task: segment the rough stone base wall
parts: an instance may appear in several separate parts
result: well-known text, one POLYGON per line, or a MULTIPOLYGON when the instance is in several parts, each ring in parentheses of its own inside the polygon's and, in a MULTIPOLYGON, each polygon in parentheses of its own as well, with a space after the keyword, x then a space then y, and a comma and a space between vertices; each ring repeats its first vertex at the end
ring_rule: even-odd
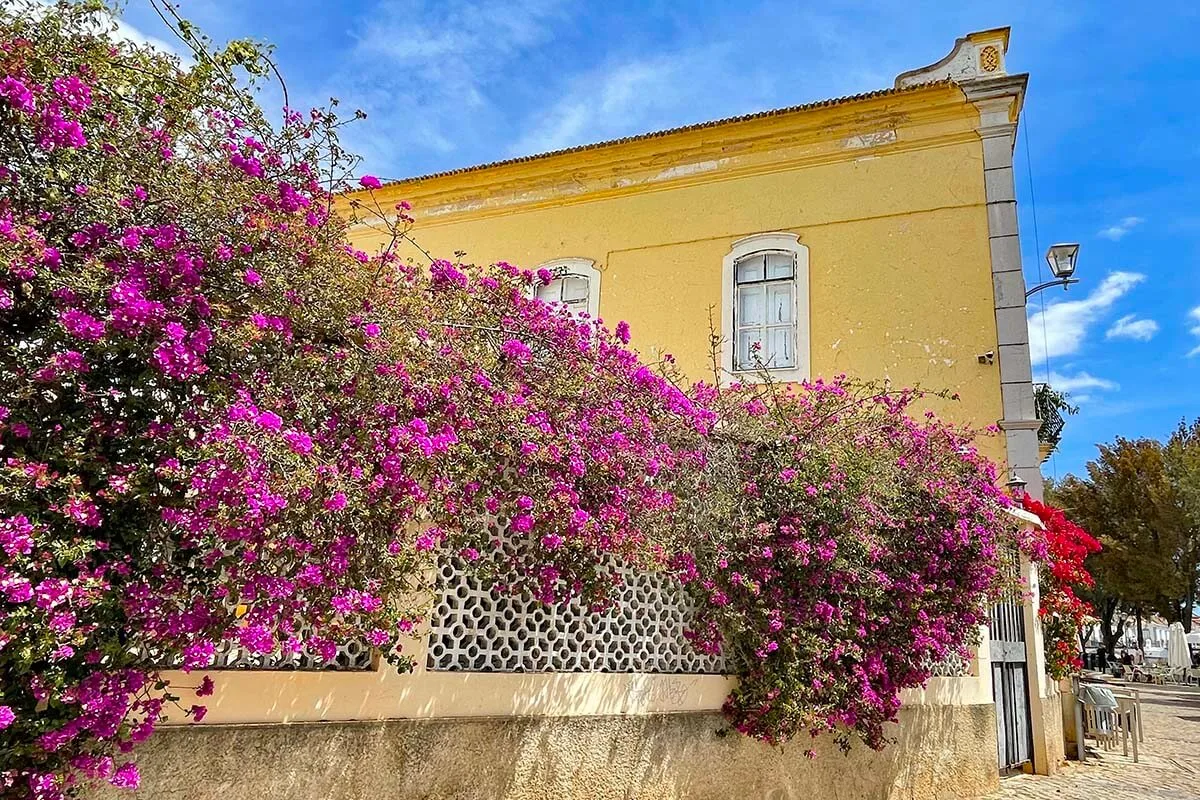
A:
MULTIPOLYGON (((773 748, 734 734, 718 735, 723 719, 710 713, 642 716, 483 719, 237 726, 202 726, 162 730, 136 752, 143 775, 142 787, 131 797, 159 800, 274 800, 447 799, 464 800, 618 800, 662 798, 801 800, 810 798, 890 800, 959 800, 981 796, 998 786, 993 706, 913 707, 902 711, 897 743, 878 754, 860 746, 843 756, 826 736, 816 741, 817 758, 805 759, 806 742, 773 748)), ((94 798, 131 798, 128 792, 96 792, 94 798)))
POLYGON ((1075 697, 1071 692, 1071 686, 1069 678, 1059 683, 1060 690, 1059 699, 1061 708, 1060 723, 1062 727, 1066 759, 1077 759, 1077 744, 1074 714, 1075 697))
POLYGON ((1057 692, 1045 699, 1042 708, 1042 712, 1050 774, 1057 772, 1066 759, 1066 746, 1062 696, 1057 692))

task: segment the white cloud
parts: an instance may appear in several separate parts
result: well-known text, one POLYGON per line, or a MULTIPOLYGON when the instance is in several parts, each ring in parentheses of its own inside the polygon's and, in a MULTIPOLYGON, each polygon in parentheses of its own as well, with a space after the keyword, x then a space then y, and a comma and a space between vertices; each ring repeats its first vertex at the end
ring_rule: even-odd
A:
MULTIPOLYGON (((1066 375, 1051 371, 1046 382, 1057 391, 1071 393, 1083 390, 1114 390, 1120 387, 1115 382, 1093 376, 1085 371, 1081 371, 1073 375, 1066 375)), ((1078 400, 1090 396, 1084 395, 1077 398, 1073 395, 1072 399, 1078 400)))
MULTIPOLYGON (((1189 329, 1190 333, 1195 336, 1200 337, 1200 306, 1197 306, 1188 313, 1191 327, 1189 329)), ((1192 357, 1200 355, 1200 344, 1187 353, 1188 357, 1192 357)))
POLYGON ((1135 216, 1128 216, 1123 218, 1118 222, 1099 231, 1097 235, 1117 242, 1133 230, 1132 229, 1143 223, 1145 219, 1135 216))
POLYGON ((453 152, 464 139, 464 132, 485 132, 495 127, 502 115, 491 97, 502 90, 508 76, 520 70, 521 63, 551 42, 568 0, 382 0, 366 10, 358 22, 356 42, 329 79, 328 87, 351 108, 361 108, 368 113, 368 123, 347 128, 346 139, 372 166, 386 173, 395 167, 405 145, 439 153, 453 152))
POLYGON ((602 115, 626 120, 634 111, 636 106, 654 101, 663 85, 669 82, 675 67, 668 58, 655 61, 634 62, 623 65, 597 77, 598 81, 581 81, 589 86, 585 94, 570 94, 541 114, 528 133, 511 146, 510 151, 514 155, 551 151, 588 141, 600 140, 595 131, 596 116, 602 115))
POLYGON ((145 46, 170 54, 178 56, 186 65, 192 63, 192 58, 181 51, 181 49, 157 37, 147 35, 139 29, 121 19, 113 19, 116 29, 113 34, 118 38, 127 40, 136 45, 145 46))
POLYGON ((632 61, 577 77, 572 88, 548 109, 540 110, 526 126, 527 132, 510 147, 510 155, 521 155, 550 151, 676 124, 668 111, 689 105, 694 96, 685 86, 694 69, 711 56, 695 52, 686 52, 650 59, 632 61))
MULTIPOLYGON (((138 46, 147 46, 165 53, 178 56, 185 64, 191 64, 191 59, 174 46, 163 39, 146 34, 136 27, 106 12, 98 14, 99 23, 94 29, 97 34, 103 33, 111 37, 126 40, 138 46)), ((0 0, 0 5, 29 14, 35 19, 41 19, 44 12, 40 9, 7 0, 0 0)), ((49 10, 54 4, 54 0, 33 0, 37 5, 49 10)))
POLYGON ((672 48, 654 50, 652 55, 629 55, 573 72, 559 87, 557 98, 527 115, 520 128, 525 132, 510 145, 509 155, 526 155, 760 111, 766 109, 889 86, 895 76, 873 51, 863 49, 861 36, 846 28, 845 21, 815 11, 798 9, 792 24, 804 52, 789 60, 762 59, 747 53, 746 42, 776 40, 780 19, 775 15, 747 14, 735 30, 725 30, 672 48))
POLYGON ((1145 275, 1137 273, 1119 271, 1108 274, 1098 287, 1083 299, 1056 303, 1029 316, 1031 361, 1036 364, 1044 362, 1047 358, 1073 354, 1078 351, 1086 339, 1090 327, 1100 320, 1113 304, 1144 279, 1145 275))
POLYGON ((1144 342, 1153 338, 1159 330, 1159 325, 1156 321, 1149 319, 1138 319, 1135 313, 1120 318, 1108 329, 1105 335, 1106 339, 1121 338, 1126 338, 1144 342))
MULTIPOLYGON (((363 108, 369 119, 344 131, 347 148, 363 155, 368 171, 388 178, 589 143, 888 86, 896 73, 928 56, 923 46, 917 56, 891 48, 885 58, 865 40, 856 21, 818 10, 798 8, 786 13, 750 9, 737 15, 736 24, 698 17, 679 30, 679 18, 665 26, 645 26, 614 39, 590 30, 595 14, 582 0, 372 0, 354 22, 352 45, 324 80, 322 91, 304 91, 307 98, 340 97, 345 109, 363 108), (785 59, 773 47, 747 49, 746 42, 777 41, 780 28, 790 30, 795 51, 785 59)), ((602 14, 608 27, 619 22, 620 12, 602 14)))

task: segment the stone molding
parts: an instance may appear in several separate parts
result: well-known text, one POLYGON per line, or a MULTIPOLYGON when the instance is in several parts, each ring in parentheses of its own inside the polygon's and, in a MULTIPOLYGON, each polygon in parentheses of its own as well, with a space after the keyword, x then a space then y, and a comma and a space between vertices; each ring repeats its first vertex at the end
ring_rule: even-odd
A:
POLYGON ((895 88, 900 89, 934 81, 949 79, 957 83, 1006 76, 1005 60, 1010 30, 1007 26, 968 34, 956 40, 950 53, 935 63, 902 73, 895 80, 895 88))
MULTIPOLYGON (((517 207, 524 209, 565 205, 639 192, 656 191, 867 158, 877 153, 915 150, 974 140, 975 134, 961 88, 945 81, 902 91, 745 120, 736 120, 701 129, 687 129, 650 139, 637 139, 579 152, 554 154, 526 162, 498 164, 474 170, 393 183, 374 193, 382 208, 401 197, 415 204, 422 227, 468 215, 476 217, 507 213, 517 207)), ((378 222, 361 221, 350 226, 352 231, 371 230, 378 222)), ((346 215, 350 209, 339 199, 339 210, 346 215)))
POLYGON ((1003 430, 1031 430, 1038 431, 1043 423, 1042 420, 1034 418, 1026 418, 1024 419, 1002 419, 998 421, 998 426, 1003 430))

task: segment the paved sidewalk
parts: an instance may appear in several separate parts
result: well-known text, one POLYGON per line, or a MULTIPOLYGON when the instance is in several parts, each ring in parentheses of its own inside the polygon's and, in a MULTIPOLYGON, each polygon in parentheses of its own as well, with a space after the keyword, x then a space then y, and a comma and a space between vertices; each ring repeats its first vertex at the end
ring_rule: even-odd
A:
POLYGON ((1200 690, 1195 687, 1155 686, 1133 684, 1141 693, 1145 740, 1140 746, 1139 763, 1133 764, 1132 755, 1123 758, 1119 744, 1114 751, 1090 751, 1087 763, 1070 762, 1059 775, 1052 777, 1022 775, 1002 780, 1002 789, 989 796, 989 800, 1200 800, 1200 690))

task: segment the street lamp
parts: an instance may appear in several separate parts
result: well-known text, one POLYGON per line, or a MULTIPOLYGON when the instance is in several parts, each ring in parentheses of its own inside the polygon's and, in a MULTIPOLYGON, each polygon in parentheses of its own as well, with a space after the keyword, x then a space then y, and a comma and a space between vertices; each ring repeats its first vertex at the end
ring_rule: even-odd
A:
POLYGON ((1071 278, 1075 271, 1079 248, 1079 243, 1061 243, 1051 245, 1046 254, 1046 260, 1055 279, 1038 285, 1028 290, 1025 295, 1027 299, 1037 292, 1052 286, 1061 285, 1065 291, 1070 284, 1079 283, 1078 279, 1071 278))
POLYGON ((1023 479, 1015 470, 1012 470, 1006 483, 1010 496, 1016 499, 1020 498, 1023 494, 1028 482, 1023 479))

